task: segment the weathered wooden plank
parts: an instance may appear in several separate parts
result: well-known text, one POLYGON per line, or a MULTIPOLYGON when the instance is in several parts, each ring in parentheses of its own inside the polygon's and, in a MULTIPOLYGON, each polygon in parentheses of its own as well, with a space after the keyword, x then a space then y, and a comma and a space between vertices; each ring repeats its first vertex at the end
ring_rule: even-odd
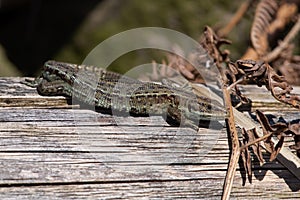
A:
MULTIPOLYGON (((0 195, 1 199, 11 199, 15 198, 20 199, 54 199, 58 198, 71 199, 79 199, 88 197, 91 199, 180 199, 220 199, 222 184, 222 179, 216 176, 208 179, 197 176, 193 179, 154 180, 138 181, 131 181, 109 182, 103 183, 95 181, 87 182, 81 181, 80 183, 76 182, 48 184, 46 185, 40 183, 29 185, 20 185, 0 187, 0 195)), ((292 192, 298 188, 294 187, 289 187, 289 185, 284 183, 284 179, 280 179, 275 174, 268 172, 264 176, 260 176, 263 180, 254 179, 252 184, 241 187, 241 178, 239 174, 237 174, 233 188, 232 197, 231 199, 288 199, 299 199, 299 192, 292 192)), ((278 171, 276 173, 284 174, 286 172, 278 171)))
POLYGON ((30 87, 21 83, 21 81, 25 81, 26 78, 15 77, 13 78, 2 78, 4 77, 0 78, 0 107, 30 107, 35 108, 33 107, 62 108, 68 108, 71 106, 67 104, 67 99, 64 97, 51 97, 51 98, 38 95, 38 94, 35 88, 30 87))
MULTIPOLYGON (((18 83, 25 78, 0 78, 0 129, 0 199, 47 199, 60 198, 75 199, 88 197, 92 199, 114 199, 118 198, 129 199, 177 199, 181 198, 194 199, 220 199, 229 153, 225 130, 211 129, 201 129, 198 133, 186 128, 171 127, 160 117, 118 117, 94 112, 90 110, 73 109, 78 107, 70 107, 64 97, 42 97, 37 94, 36 90, 18 83), (41 108, 48 105, 50 109, 41 108), (203 141, 209 142, 207 146, 203 141), (205 151, 208 146, 212 148, 205 151)), ((266 163, 260 166, 257 160, 253 160, 253 184, 242 185, 241 173, 239 168, 235 178, 234 187, 231 195, 233 199, 253 199, 260 198, 275 199, 282 198, 295 199, 300 197, 300 182, 283 166, 275 161, 266 163)), ((298 117, 298 112, 289 108, 280 115, 271 109, 266 109, 271 117, 272 113, 278 118, 273 118, 275 123, 281 115, 288 121, 298 117)), ((252 93, 260 93, 255 88, 252 93)), ((263 156, 268 159, 268 153, 263 156)))
POLYGON ((6 199, 6 197, 11 198, 16 197, 24 199, 40 199, 38 198, 47 199, 80 199, 88 197, 91 199, 201 199, 199 198, 206 199, 208 198, 213 199, 220 199, 220 187, 216 187, 215 185, 209 186, 209 181, 205 180, 188 180, 184 181, 167 181, 163 182, 159 181, 139 182, 129 182, 98 184, 76 184, 53 186, 21 187, 19 188, 0 188, 0 197, 6 199), (211 195, 208 196, 203 193, 204 190, 211 195))
MULTIPOLYGON (((101 182, 126 180, 130 177, 129 181, 135 180, 146 181, 149 175, 149 171, 153 170, 152 163, 125 161, 117 166, 113 165, 117 161, 110 160, 112 163, 103 163, 97 154, 97 149, 89 149, 88 152, 84 149, 78 147, 79 140, 77 134, 83 131, 92 135, 99 132, 94 126, 87 127, 80 125, 75 126, 70 124, 66 127, 45 126, 45 124, 40 127, 39 123, 43 125, 43 120, 35 121, 39 116, 43 114, 42 110, 35 109, 35 114, 31 126, 35 123, 34 129, 28 129, 29 125, 22 125, 22 123, 29 123, 19 120, 20 126, 15 123, 5 124, 5 127, 0 131, 1 139, 1 152, 0 157, 2 161, 2 184, 11 184, 42 183, 51 185, 52 183, 63 182, 94 181, 101 182), (136 169, 139 169, 139 165, 148 170, 148 173, 136 173, 136 169), (118 172, 114 177, 111 168, 118 168, 118 172), (13 169, 9 166, 16 166, 13 169), (16 182, 16 174, 18 178, 16 182)), ((156 176, 151 175, 151 180, 156 177, 163 178, 177 177, 178 178, 187 177, 191 179, 203 176, 207 179, 213 180, 209 175, 217 176, 222 179, 227 168, 228 152, 227 142, 224 133, 219 139, 213 151, 209 152, 205 159, 201 162, 197 158, 197 153, 193 157, 197 159, 192 161, 192 168, 188 165, 182 162, 169 166, 164 163, 164 167, 155 168, 156 176)), ((264 167, 260 167, 255 163, 257 170, 261 170, 265 169, 272 170, 284 169, 281 165, 277 164, 273 165, 269 163, 264 167)), ((102 126, 102 131, 111 134, 117 134, 111 127, 102 126)), ((64 111, 70 117, 68 110, 53 110, 56 114, 60 113, 62 119, 71 120, 62 115, 64 111)), ((132 132, 136 131, 133 136, 135 137, 148 127, 141 127, 144 129, 136 130, 130 126, 132 132)), ((103 144, 100 142, 94 142, 100 139, 101 142, 102 137, 89 137, 88 139, 97 144, 103 144)), ((111 154, 112 150, 108 145, 100 147, 102 148, 107 147, 108 149, 107 153, 111 154)), ((50 122, 61 121, 60 117, 52 120, 50 116, 50 122)), ((131 133, 129 132, 121 135, 128 137, 131 133)), ((129 147, 132 149, 134 142, 129 147)), ((140 118, 132 118, 137 121, 140 118)), ((148 117, 143 120, 147 121, 148 117)), ((171 127, 169 129, 176 129, 171 127)), ((150 142, 146 140, 143 142, 150 142)))
MULTIPOLYGON (((286 104, 282 103, 278 101, 272 96, 270 91, 269 91, 264 87, 265 86, 261 87, 250 85, 241 85, 243 86, 239 86, 239 88, 243 94, 247 97, 251 99, 252 103, 252 111, 254 111, 258 109, 264 111, 272 111, 279 112, 278 108, 280 108, 280 112, 286 111, 284 112, 290 111, 299 112, 298 110, 286 104)), ((296 86, 293 89, 292 93, 298 95, 300 95, 300 87, 296 86)))
MULTIPOLYGON (((200 143, 204 140, 215 139, 219 138, 218 134, 222 134, 223 137, 219 141, 223 146, 217 147, 218 154, 224 152, 227 159, 228 151, 226 137, 224 131, 201 129, 197 135, 196 133, 190 134, 194 131, 182 128, 180 132, 177 127, 170 127, 158 117, 147 118, 139 118, 129 117, 132 122, 132 126, 127 125, 126 120, 120 122, 117 128, 116 123, 111 115, 106 115, 86 110, 76 110, 36 109, 31 110, 24 109, 14 110, 10 113, 5 113, 8 109, 0 110, 0 120, 5 123, 0 123, 0 137, 3 142, 0 146, 0 150, 13 151, 24 151, 32 149, 36 151, 41 150, 58 151, 61 149, 65 149, 73 150, 85 148, 90 151, 95 151, 102 148, 101 143, 107 147, 111 139, 115 139, 112 147, 119 147, 123 144, 130 144, 130 148, 136 148, 146 144, 153 145, 148 148, 155 148, 171 147, 167 145, 173 145, 171 150, 175 150, 179 153, 187 149, 187 145, 190 145, 189 140, 194 140, 200 143), (74 115, 81 115, 76 121, 74 115), (171 138, 179 136, 177 140, 171 138), (163 122, 163 127, 158 125, 163 122), (135 124, 143 126, 133 126, 135 124), (89 145, 84 145, 84 142, 89 145)), ((209 143, 214 145, 214 142, 209 143)), ((191 156, 195 154, 196 150, 191 156)))

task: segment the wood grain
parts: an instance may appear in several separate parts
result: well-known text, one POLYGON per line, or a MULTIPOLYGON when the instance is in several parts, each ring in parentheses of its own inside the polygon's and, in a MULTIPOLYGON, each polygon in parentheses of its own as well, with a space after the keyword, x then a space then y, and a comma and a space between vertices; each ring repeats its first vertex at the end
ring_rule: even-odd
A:
MULTIPOLYGON (((84 198, 101 199, 220 199, 229 155, 227 138, 225 130, 201 128, 198 133, 186 128, 171 127, 160 117, 117 117, 69 105, 64 97, 41 97, 32 89, 18 83, 25 78, 0 78, 0 199, 80 199, 84 198), (204 140, 209 141, 209 145, 205 144, 204 140)), ((282 198, 295 199, 300 197, 300 182, 286 168, 276 161, 272 162, 267 162, 260 166, 257 160, 253 160, 253 183, 243 186, 241 176, 244 172, 239 169, 236 175, 231 195, 232 199, 278 199, 282 198)), ((271 109, 267 109, 269 115, 274 115, 274 121, 282 117, 288 120, 299 118, 298 112, 287 107, 279 114, 271 109)), ((254 92, 260 97, 260 90, 244 88, 254 92)), ((270 156, 264 152, 264 156, 267 161, 270 156)))

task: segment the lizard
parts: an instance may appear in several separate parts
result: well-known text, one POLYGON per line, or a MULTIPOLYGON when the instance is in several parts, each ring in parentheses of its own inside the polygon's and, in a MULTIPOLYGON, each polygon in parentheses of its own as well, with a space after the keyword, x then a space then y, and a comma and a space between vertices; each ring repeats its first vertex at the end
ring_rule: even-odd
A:
POLYGON ((74 98, 84 103, 95 107, 99 109, 112 110, 116 111, 120 113, 125 112, 135 116, 160 115, 166 114, 166 119, 168 123, 183 124, 191 127, 197 130, 199 126, 204 125, 211 120, 215 121, 224 119, 226 115, 225 109, 220 103, 205 96, 200 95, 196 95, 191 91, 187 91, 179 87, 151 82, 143 82, 121 74, 93 66, 84 65, 80 65, 50 60, 45 62, 41 76, 37 77, 34 81, 30 82, 27 80, 26 84, 37 88, 39 95, 54 96, 61 95, 74 98))

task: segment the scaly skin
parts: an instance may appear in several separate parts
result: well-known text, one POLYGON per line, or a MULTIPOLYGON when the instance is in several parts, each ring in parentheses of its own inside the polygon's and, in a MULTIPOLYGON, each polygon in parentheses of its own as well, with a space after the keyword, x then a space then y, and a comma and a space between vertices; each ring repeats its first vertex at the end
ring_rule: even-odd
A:
POLYGON ((47 61, 44 66, 44 70, 41 76, 36 80, 37 88, 39 94, 49 96, 62 95, 75 98, 80 101, 99 108, 113 110, 120 112, 126 112, 136 116, 153 115, 162 115, 166 113, 168 118, 177 123, 183 123, 191 126, 196 129, 199 125, 199 121, 222 120, 225 116, 225 112, 223 107, 217 102, 203 96, 196 96, 192 92, 188 92, 178 87, 171 87, 150 82, 142 82, 114 72, 107 71, 103 69, 91 66, 79 65, 53 61, 47 61))

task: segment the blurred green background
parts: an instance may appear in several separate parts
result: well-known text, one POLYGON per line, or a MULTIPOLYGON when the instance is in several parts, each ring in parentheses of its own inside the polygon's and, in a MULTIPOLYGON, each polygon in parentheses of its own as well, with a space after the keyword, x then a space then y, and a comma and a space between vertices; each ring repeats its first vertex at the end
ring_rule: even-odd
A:
MULTIPOLYGON (((227 24, 242 2, 237 0, 119 0, 91 0, 87 1, 73 0, 0 0, 0 21, 1 25, 0 38, 0 76, 35 76, 39 73, 44 62, 50 59, 80 64, 91 50, 105 39, 118 33, 132 28, 152 26, 168 28, 182 32, 193 38, 198 40, 206 24, 216 29, 221 28, 227 24)), ((254 12, 252 7, 236 28, 232 31, 228 37, 234 43, 227 48, 231 50, 231 58, 236 59, 243 54, 248 45, 250 27, 254 12)), ((150 62, 154 59, 161 61, 164 57, 163 53, 158 53, 153 50, 141 50, 126 54, 114 62, 109 69, 124 72, 134 66, 150 62)))

